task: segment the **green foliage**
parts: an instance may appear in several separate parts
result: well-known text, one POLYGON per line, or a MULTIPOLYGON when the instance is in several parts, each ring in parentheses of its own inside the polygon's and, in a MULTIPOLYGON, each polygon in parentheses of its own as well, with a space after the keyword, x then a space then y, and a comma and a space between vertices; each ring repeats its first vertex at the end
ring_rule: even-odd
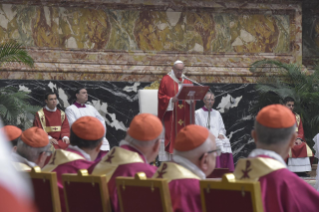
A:
MULTIPOLYGON (((18 126, 19 122, 23 125, 25 121, 25 116, 23 115, 27 113, 31 113, 33 114, 37 112, 40 108, 41 107, 30 105, 28 101, 29 97, 28 93, 21 91, 18 90, 18 88, 12 87, 6 87, 4 88, 0 88, 0 100, 1 98, 0 107, 0 116, 4 123, 4 125, 13 125, 18 126)), ((21 128, 25 127, 23 126, 19 126, 21 128)))
POLYGON ((29 56, 27 51, 26 50, 21 48, 22 46, 23 45, 13 40, 9 40, 8 42, 1 43, 0 46, 0 66, 4 64, 11 63, 15 62, 22 63, 31 67, 33 67, 34 63, 34 60, 29 56))
MULTIPOLYGON (((20 125, 19 127, 23 129, 25 120, 25 114, 30 113, 34 114, 40 108, 36 106, 31 106, 28 101, 30 97, 27 92, 20 91, 14 87, 7 87, 3 88, 0 88, 0 116, 6 126, 8 124, 17 126, 20 121, 20 125)), ((15 63, 16 62, 24 64, 30 67, 33 67, 34 61, 28 54, 26 50, 21 48, 23 45, 13 40, 9 40, 0 44, 0 66, 7 64, 15 63)))
POLYGON ((319 66, 316 67, 313 73, 305 72, 302 71, 300 66, 296 64, 288 64, 273 60, 264 60, 253 63, 250 70, 253 72, 260 71, 264 71, 277 73, 279 74, 272 74, 266 75, 263 79, 259 81, 255 87, 258 92, 257 102, 252 106, 251 111, 255 116, 262 107, 276 103, 283 103, 282 100, 288 96, 295 98, 295 112, 301 115, 306 140, 311 149, 313 146, 313 138, 319 131, 319 112, 318 108, 319 98, 319 66))

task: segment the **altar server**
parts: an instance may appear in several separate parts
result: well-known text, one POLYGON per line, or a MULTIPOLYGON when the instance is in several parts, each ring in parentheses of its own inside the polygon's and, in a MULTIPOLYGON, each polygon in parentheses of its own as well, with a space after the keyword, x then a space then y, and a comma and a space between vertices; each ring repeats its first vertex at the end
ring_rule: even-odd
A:
POLYGON ((257 114, 254 129, 251 134, 255 141, 257 148, 250 153, 249 158, 245 159, 240 159, 237 164, 234 172, 235 176, 238 180, 244 180, 259 181, 261 186, 262 198, 265 212, 307 212, 318 211, 319 193, 311 186, 298 176, 287 169, 284 159, 287 158, 289 150, 294 144, 297 137, 296 130, 296 123, 294 114, 289 109, 284 106, 276 104, 265 107, 257 114))
POLYGON ((293 172, 297 173, 300 176, 307 176, 306 172, 308 172, 312 170, 311 166, 310 159, 309 157, 313 157, 313 153, 309 146, 307 145, 304 134, 303 126, 302 122, 301 117, 299 114, 294 112, 294 108, 295 102, 293 98, 291 97, 286 97, 284 100, 284 106, 285 106, 291 110, 294 114, 296 122, 296 129, 297 137, 295 141, 294 145, 289 153, 288 164, 288 169, 293 172))
POLYGON ((105 137, 107 131, 104 118, 101 115, 94 107, 86 103, 88 100, 88 94, 87 89, 83 87, 76 90, 76 92, 75 97, 76 95, 76 101, 71 105, 66 108, 65 112, 69 122, 70 128, 74 122, 78 119, 84 116, 91 116, 96 118, 100 121, 103 126, 105 130, 104 131, 105 133, 103 137, 103 142, 101 148, 101 150, 106 151, 108 151, 110 148, 108 140, 105 137))
POLYGON ((214 136, 204 127, 196 125, 188 125, 179 132, 175 140, 175 148, 172 162, 163 162, 153 177, 154 178, 163 178, 168 179, 171 198, 173 209, 176 212, 201 212, 202 210, 201 205, 199 180, 204 179, 215 169, 216 158, 220 153, 220 149, 216 147, 214 136))
POLYGON ((65 149, 69 145, 70 129, 67 117, 63 111, 57 108, 57 95, 53 92, 48 92, 45 96, 46 107, 42 108, 36 113, 33 125, 43 129, 48 135, 50 141, 53 145, 55 149, 65 149))
POLYGON ((235 170, 234 169, 234 163, 233 158, 230 141, 226 136, 226 132, 223 120, 220 112, 212 108, 214 104, 215 100, 215 95, 210 92, 205 95, 203 102, 205 106, 195 111, 195 122, 196 124, 207 128, 214 135, 216 139, 216 143, 221 149, 221 156, 217 157, 216 164, 216 168, 227 168, 231 171, 235 170))
POLYGON ((100 147, 105 133, 105 128, 98 119, 89 116, 85 116, 80 118, 74 122, 71 128, 70 143, 69 147, 66 150, 58 149, 55 151, 49 162, 43 169, 43 171, 56 172, 57 176, 62 211, 66 211, 66 208, 64 198, 62 178, 62 174, 69 173, 77 173, 78 170, 83 169, 87 169, 95 163, 95 159, 99 156, 100 151, 100 147))
POLYGON ((155 160, 158 154, 161 139, 163 139, 163 127, 161 121, 154 115, 143 113, 145 114, 140 114, 134 117, 127 132, 126 138, 120 142, 120 147, 113 147, 110 151, 96 166, 92 166, 89 171, 93 174, 105 174, 109 180, 108 185, 109 192, 112 204, 113 211, 118 212, 120 211, 119 201, 118 201, 115 178, 119 176, 123 176, 134 177, 137 172, 144 172, 147 177, 152 177, 156 170, 156 167, 149 164, 155 160))

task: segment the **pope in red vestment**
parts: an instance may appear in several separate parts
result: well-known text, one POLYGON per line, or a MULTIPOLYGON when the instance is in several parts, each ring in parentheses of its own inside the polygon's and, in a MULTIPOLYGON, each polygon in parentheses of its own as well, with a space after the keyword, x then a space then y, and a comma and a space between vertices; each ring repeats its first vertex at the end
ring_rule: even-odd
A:
POLYGON ((36 126, 43 129, 44 131, 48 133, 49 138, 55 149, 66 149, 69 143, 70 131, 68 120, 64 112, 56 108, 57 102, 56 94, 52 93, 46 94, 46 106, 38 111, 35 115, 33 126, 36 126))
POLYGON ((61 208, 63 212, 66 212, 66 207, 64 197, 63 189, 62 174, 69 173, 77 173, 81 169, 87 169, 99 161, 95 159, 99 157, 100 149, 104 135, 105 130, 104 127, 99 120, 93 117, 83 117, 74 122, 71 129, 71 135, 70 139, 71 145, 65 150, 59 149, 55 151, 48 164, 42 169, 43 171, 56 172, 57 176, 58 186, 60 196, 61 208), (84 151, 88 148, 92 151, 84 151))
POLYGON ((200 188, 199 181, 206 178, 213 170, 215 168, 217 152, 221 151, 216 149, 215 139, 213 135, 204 127, 196 125, 188 125, 179 132, 175 141, 175 149, 172 162, 163 162, 153 177, 154 178, 161 178, 168 179, 172 205, 174 212, 202 212, 200 193, 200 188))
POLYGON ((190 123, 190 105, 185 101, 179 101, 175 98, 181 88, 182 84, 192 84, 192 82, 183 78, 183 74, 184 64, 180 61, 176 61, 171 72, 163 77, 160 84, 158 92, 158 116, 164 124, 165 128, 165 150, 170 153, 173 153, 174 145, 175 138, 178 132, 184 127, 188 125, 194 123, 190 123))
POLYGON ((113 147, 110 151, 98 164, 93 166, 89 169, 89 173, 96 174, 105 174, 109 180, 108 185, 109 194, 111 199, 112 207, 112 212, 120 212, 119 200, 118 200, 115 177, 121 176, 134 177, 137 172, 144 172, 148 178, 152 177, 156 171, 156 167, 149 164, 149 162, 154 161, 159 151, 160 139, 163 129, 162 123, 160 121, 156 116, 149 114, 140 114, 135 116, 131 123, 125 139, 120 143, 120 147, 113 147), (146 142, 150 142, 149 145, 144 146, 146 142))
POLYGON ((234 173, 237 180, 246 180, 259 181, 261 188, 264 212, 305 212, 318 211, 319 193, 302 179, 287 169, 284 159, 288 154, 289 148, 293 146, 296 138, 295 129, 295 118, 293 113, 287 108, 281 105, 271 105, 262 109, 258 114, 256 118, 255 127, 252 133, 252 137, 254 138, 257 148, 251 153, 247 159, 240 159, 237 164, 234 173), (281 129, 287 129, 284 131, 281 129))

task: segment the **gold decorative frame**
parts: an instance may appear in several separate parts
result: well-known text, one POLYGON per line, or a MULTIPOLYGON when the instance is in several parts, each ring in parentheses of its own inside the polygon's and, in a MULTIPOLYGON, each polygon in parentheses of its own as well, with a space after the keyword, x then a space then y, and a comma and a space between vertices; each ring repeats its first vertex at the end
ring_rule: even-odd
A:
POLYGON ((50 183, 51 192, 53 209, 54 212, 61 212, 61 207, 59 194, 57 184, 57 177, 55 172, 41 172, 41 168, 38 166, 34 167, 33 167, 30 172, 28 172, 29 175, 31 179, 43 179, 43 181, 44 181, 48 180, 50 183))
POLYGON ((107 179, 105 175, 89 175, 87 170, 83 169, 80 169, 77 174, 62 174, 62 180, 63 182, 65 199, 67 211, 69 212, 68 199, 65 187, 66 184, 69 184, 73 182, 77 182, 93 184, 98 184, 101 193, 100 194, 103 210, 105 212, 111 212, 111 204, 108 192, 107 181, 107 179))
POLYGON ((223 180, 200 180, 201 198, 203 212, 207 212, 205 198, 205 193, 209 192, 209 190, 215 190, 213 189, 222 190, 228 190, 239 191, 244 192, 242 193, 248 192, 251 194, 253 206, 253 211, 256 212, 263 212, 263 206, 261 194, 260 184, 258 181, 254 181, 236 180, 234 175, 232 174, 225 174, 222 179, 223 180))
POLYGON ((163 207, 163 212, 173 212, 168 184, 167 180, 165 179, 155 179, 149 178, 148 180, 145 174, 146 173, 141 172, 137 173, 136 173, 134 178, 132 177, 117 177, 116 179, 116 183, 119 200, 121 211, 122 212, 124 212, 122 196, 123 189, 124 190, 125 190, 125 186, 148 187, 151 189, 156 188, 158 188, 160 192, 162 205, 163 207))

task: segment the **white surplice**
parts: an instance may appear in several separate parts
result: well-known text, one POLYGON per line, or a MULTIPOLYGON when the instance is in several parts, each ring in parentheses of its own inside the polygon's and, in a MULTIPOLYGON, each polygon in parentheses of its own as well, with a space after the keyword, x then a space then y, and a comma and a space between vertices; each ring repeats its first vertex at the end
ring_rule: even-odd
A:
POLYGON ((212 109, 210 113, 210 121, 208 116, 209 112, 204 110, 205 109, 201 108, 195 111, 195 124, 198 125, 208 128, 209 128, 210 132, 214 135, 216 139, 216 143, 221 149, 222 153, 232 153, 230 142, 228 138, 226 136, 226 132, 222 117, 219 111, 212 109), (222 135, 225 139, 220 139, 219 140, 218 135, 222 135))
POLYGON ((105 124, 105 120, 104 119, 100 114, 93 106, 86 104, 85 103, 85 107, 77 107, 76 105, 72 104, 66 108, 65 113, 67 117, 70 127, 71 129, 72 124, 78 119, 84 116, 89 116, 97 118, 102 124, 104 126, 105 132, 102 145, 101 148, 101 150, 109 150, 110 148, 108 140, 105 137, 107 129, 105 124))

